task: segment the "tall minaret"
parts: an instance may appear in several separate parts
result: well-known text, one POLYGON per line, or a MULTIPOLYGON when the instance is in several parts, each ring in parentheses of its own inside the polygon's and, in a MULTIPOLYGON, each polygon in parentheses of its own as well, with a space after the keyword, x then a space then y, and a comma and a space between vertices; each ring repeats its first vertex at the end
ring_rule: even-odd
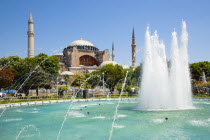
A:
POLYGON ((115 58, 114 47, 114 42, 112 42, 112 60, 113 62, 115 58))
POLYGON ((32 16, 32 15, 31 11, 30 14, 28 22, 28 33, 27 31, 28 37, 28 57, 34 57, 34 24, 32 16))
POLYGON ((132 67, 135 68, 136 66, 136 43, 135 36, 134 29, 133 27, 132 38, 132 45, 131 43, 132 51, 132 67))

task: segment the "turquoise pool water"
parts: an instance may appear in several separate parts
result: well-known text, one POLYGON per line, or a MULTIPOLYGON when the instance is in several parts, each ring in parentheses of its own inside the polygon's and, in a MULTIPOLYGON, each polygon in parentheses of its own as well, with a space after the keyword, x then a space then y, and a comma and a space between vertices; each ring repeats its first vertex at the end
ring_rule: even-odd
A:
MULTIPOLYGON (((206 140, 210 140, 210 101, 206 100, 194 100, 194 105, 197 109, 190 110, 168 111, 140 111, 134 110, 137 104, 136 101, 131 100, 127 101, 121 101, 118 113, 118 118, 116 121, 112 137, 113 140, 142 140, 146 139, 150 140, 165 139, 200 140, 198 139, 206 140), (168 121, 165 121, 165 117, 167 117, 168 121)), ((16 139, 27 140, 56 140, 60 128, 67 110, 70 103, 55 103, 55 104, 23 106, 19 107, 8 108, 0 119, 0 140, 12 140, 16 139)), ((72 110, 68 113, 68 117, 61 132, 60 140, 107 140, 108 138, 117 101, 93 101, 89 102, 74 102, 72 110)))

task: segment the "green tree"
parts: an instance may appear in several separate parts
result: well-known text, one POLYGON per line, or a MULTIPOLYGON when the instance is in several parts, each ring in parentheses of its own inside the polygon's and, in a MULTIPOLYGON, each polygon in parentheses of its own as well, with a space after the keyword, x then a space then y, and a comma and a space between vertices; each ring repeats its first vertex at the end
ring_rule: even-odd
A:
POLYGON ((21 58, 17 56, 10 56, 8 57, 2 57, 0 60, 0 66, 11 67, 16 63, 14 62, 17 62, 21 60, 21 58))
POLYGON ((86 79, 85 75, 81 73, 77 73, 77 75, 76 75, 74 80, 73 81, 71 85, 74 86, 81 86, 85 80, 86 79))
POLYGON ((57 89, 60 91, 67 91, 68 89, 69 88, 65 86, 61 86, 57 89))
POLYGON ((141 78, 142 68, 142 64, 140 64, 140 65, 136 67, 132 75, 132 80, 133 80, 135 84, 134 85, 140 86, 141 78))
POLYGON ((210 62, 206 61, 201 62, 195 63, 190 64, 190 68, 192 79, 194 79, 198 81, 199 81, 202 75, 203 70, 204 71, 207 78, 208 80, 210 77, 210 62))
POLYGON ((4 88, 8 86, 13 82, 14 78, 14 77, 13 73, 11 69, 6 67, 0 67, 0 91, 2 87, 3 88, 4 88))
POLYGON ((101 69, 102 75, 101 75, 102 77, 104 72, 104 80, 106 83, 107 84, 108 84, 110 91, 114 91, 114 89, 117 84, 121 79, 122 81, 125 76, 125 72, 122 67, 123 66, 118 65, 108 64, 104 66, 101 69))
MULTIPOLYGON (((134 69, 131 67, 128 69, 124 69, 124 71, 125 75, 128 70, 128 73, 126 81, 126 85, 136 85, 135 81, 133 77, 134 73, 134 69)), ((123 80, 125 79, 121 80, 121 82, 125 81, 123 80)))
POLYGON ((34 57, 28 57, 24 59, 22 59, 18 58, 20 57, 12 56, 5 58, 0 59, 0 65, 6 65, 10 68, 12 69, 14 76, 14 80, 13 85, 9 88, 11 88, 20 89, 21 92, 24 92, 27 96, 30 88, 35 89, 37 90, 37 94, 38 96, 38 88, 43 87, 50 87, 52 79, 53 80, 55 80, 58 75, 59 66, 59 62, 57 58, 53 56, 46 56, 48 55, 42 53, 34 57), (22 85, 21 89, 19 88, 22 85))
POLYGON ((41 65, 40 66, 44 71, 53 75, 58 75, 58 72, 60 68, 59 65, 59 61, 57 57, 53 56, 47 56, 46 54, 42 53, 34 57, 35 61, 35 62, 37 65, 41 65))
POLYGON ((70 82, 70 78, 71 76, 66 74, 66 75, 61 76, 64 78, 66 84, 66 88, 69 82, 70 82))
POLYGON ((54 76, 49 73, 47 73, 39 68, 35 71, 37 72, 32 73, 32 75, 30 77, 25 83, 22 88, 23 91, 26 95, 27 96, 29 92, 30 89, 36 89, 36 91, 37 97, 39 95, 38 90, 40 88, 47 88, 47 89, 51 88, 51 81, 52 81, 56 79, 54 76))
POLYGON ((68 89, 68 87, 64 86, 60 86, 58 89, 58 97, 61 97, 61 99, 64 95, 64 91, 67 91, 68 89))
POLYGON ((24 92, 27 94, 30 88, 35 89, 38 97, 38 89, 41 88, 51 88, 51 81, 55 81, 55 80, 58 75, 59 66, 59 62, 57 58, 53 56, 48 56, 45 54, 41 53, 33 58, 29 57, 25 59, 26 63, 28 63, 29 73, 33 72, 32 73, 31 78, 27 80, 27 81, 23 86, 24 92), (32 88, 31 85, 31 84, 33 84, 32 88), (36 83, 33 82, 35 81, 36 83))
POLYGON ((131 92, 132 90, 130 89, 135 88, 135 91, 138 91, 139 87, 137 86, 127 85, 125 88, 126 93, 127 92, 131 92))
POLYGON ((98 84, 99 85, 101 78, 102 73, 101 72, 100 70, 95 70, 97 71, 94 71, 90 74, 86 76, 88 79, 87 81, 91 87, 91 88, 95 88, 98 84))

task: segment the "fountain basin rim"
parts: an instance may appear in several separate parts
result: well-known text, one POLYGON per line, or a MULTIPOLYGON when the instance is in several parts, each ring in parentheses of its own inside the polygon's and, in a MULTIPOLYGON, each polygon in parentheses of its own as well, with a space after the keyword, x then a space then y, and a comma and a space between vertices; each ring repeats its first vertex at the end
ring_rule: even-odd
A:
MULTIPOLYGON (((45 104, 58 103, 69 102, 72 100, 50 100, 46 101, 38 101, 26 102, 14 103, 4 104, 0 104, 0 110, 1 108, 14 107, 22 106, 33 105, 38 105, 45 104)), ((120 98, 122 99, 116 98, 104 98, 100 99, 74 99, 73 102, 79 102, 94 101, 111 101, 126 100, 137 100, 137 98, 120 98)))
POLYGON ((191 107, 184 108, 170 109, 148 109, 140 108, 136 108, 133 110, 142 111, 150 111, 152 112, 155 111, 153 112, 158 111, 176 111, 189 110, 200 109, 198 108, 197 108, 193 106, 191 107))

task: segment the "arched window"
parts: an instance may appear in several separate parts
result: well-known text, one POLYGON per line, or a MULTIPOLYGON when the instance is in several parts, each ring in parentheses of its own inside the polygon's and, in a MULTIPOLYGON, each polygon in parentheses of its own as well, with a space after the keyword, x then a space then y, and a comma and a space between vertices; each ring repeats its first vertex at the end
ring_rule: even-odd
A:
POLYGON ((80 65, 88 66, 92 66, 97 65, 98 67, 99 64, 95 58, 91 56, 88 55, 84 55, 80 57, 80 65))

